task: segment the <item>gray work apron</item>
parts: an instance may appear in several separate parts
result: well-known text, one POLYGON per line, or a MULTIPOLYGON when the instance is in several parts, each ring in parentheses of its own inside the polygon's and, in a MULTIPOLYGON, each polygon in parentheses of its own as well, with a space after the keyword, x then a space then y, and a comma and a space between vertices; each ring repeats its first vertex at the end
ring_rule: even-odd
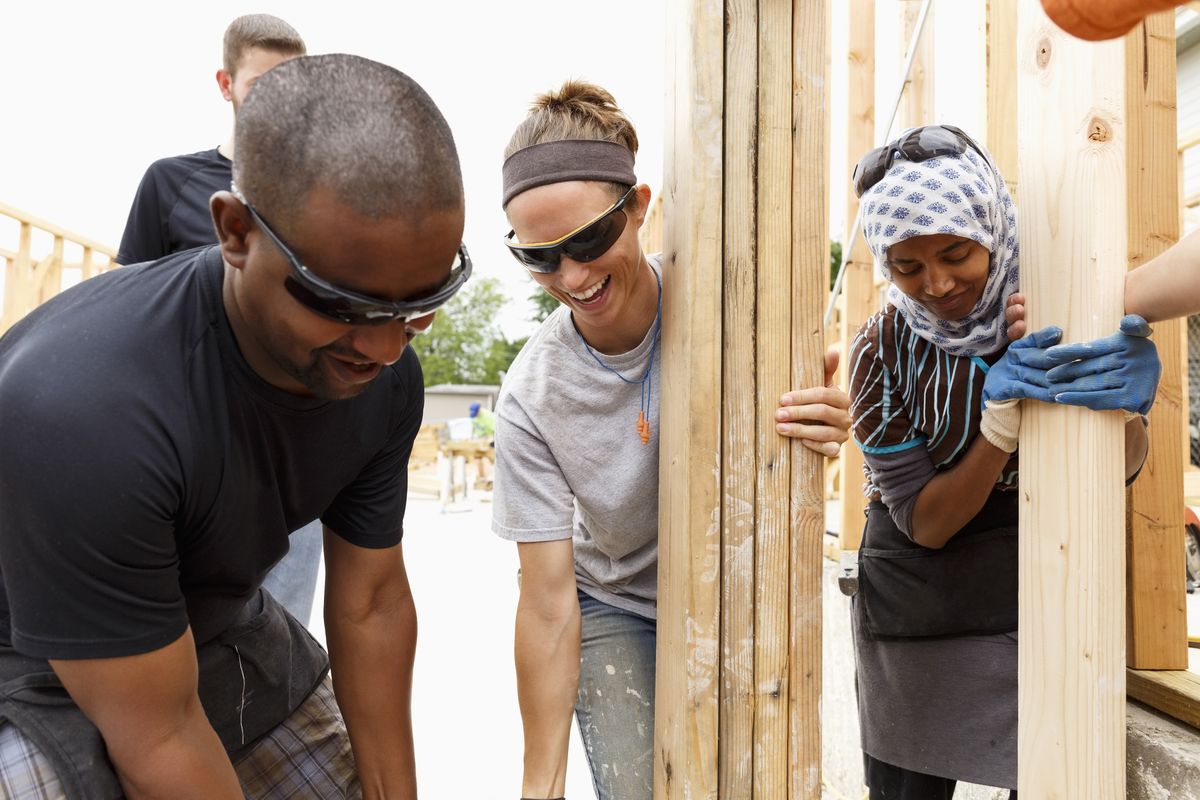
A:
MULTIPOLYGON (((233 761, 291 715, 323 680, 328 669, 328 656, 307 630, 262 589, 223 633, 197 648, 199 671, 198 693, 207 717, 233 761)), ((0 721, 9 721, 37 746, 55 770, 71 800, 117 800, 124 796, 99 732, 74 703, 45 659, 25 657, 9 647, 0 646, 0 721)))

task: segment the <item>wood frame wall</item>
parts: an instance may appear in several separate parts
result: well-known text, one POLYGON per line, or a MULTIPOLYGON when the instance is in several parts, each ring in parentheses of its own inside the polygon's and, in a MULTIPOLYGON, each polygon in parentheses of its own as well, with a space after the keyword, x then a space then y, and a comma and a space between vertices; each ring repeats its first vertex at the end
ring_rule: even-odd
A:
POLYGON ((781 393, 792 387, 818 385, 823 378, 821 314, 828 276, 827 152, 829 0, 728 0, 674 0, 669 8, 668 151, 666 155, 662 430, 660 484, 660 550, 655 792, 657 798, 818 798, 821 792, 819 723, 822 539, 824 528, 823 459, 775 433, 774 414, 781 393))

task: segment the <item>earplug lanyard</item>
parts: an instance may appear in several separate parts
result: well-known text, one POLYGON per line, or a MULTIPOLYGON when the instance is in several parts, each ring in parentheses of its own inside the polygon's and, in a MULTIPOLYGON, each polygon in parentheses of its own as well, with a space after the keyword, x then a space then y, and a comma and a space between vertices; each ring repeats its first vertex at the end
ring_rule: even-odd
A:
POLYGON ((639 384, 641 388, 641 401, 636 430, 643 444, 648 444, 652 434, 652 428, 650 420, 651 413, 652 389, 651 378, 655 354, 659 344, 659 335, 661 320, 662 294, 661 277, 655 272, 658 289, 657 311, 652 335, 653 339, 649 359, 643 376, 638 380, 630 380, 602 361, 589 345, 576 326, 576 332, 585 349, 599 365, 613 374, 626 384, 639 384))

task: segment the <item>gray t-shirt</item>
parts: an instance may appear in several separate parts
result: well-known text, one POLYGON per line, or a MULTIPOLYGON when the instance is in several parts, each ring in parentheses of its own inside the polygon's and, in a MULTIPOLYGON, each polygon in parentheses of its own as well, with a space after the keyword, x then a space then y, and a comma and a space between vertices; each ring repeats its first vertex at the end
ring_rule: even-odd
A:
MULTIPOLYGON (((525 345, 505 379, 497 404, 495 440, 496 457, 493 529, 501 537, 521 543, 572 538, 578 588, 602 602, 653 619, 656 611, 660 358, 655 325, 633 350, 614 356, 588 352, 565 306, 552 313, 525 345), (651 436, 644 445, 636 428, 644 390, 639 383, 654 356, 648 382, 651 436), (626 382, 596 362, 596 358, 631 382, 626 382)), ((656 273, 662 275, 659 256, 647 259, 656 273)))

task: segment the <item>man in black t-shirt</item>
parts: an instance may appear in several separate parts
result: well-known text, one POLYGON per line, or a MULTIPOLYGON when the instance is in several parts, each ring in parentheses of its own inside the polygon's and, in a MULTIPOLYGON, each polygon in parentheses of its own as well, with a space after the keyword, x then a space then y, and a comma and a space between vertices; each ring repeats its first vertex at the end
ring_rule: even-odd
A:
MULTIPOLYGON (((216 149, 162 159, 151 164, 139 185, 115 261, 126 265, 159 259, 175 252, 217 242, 209 202, 214 193, 230 190, 235 143, 232 129, 228 140, 216 149)), ((265 71, 291 58, 305 54, 307 47, 297 31, 285 21, 266 13, 240 16, 227 27, 223 37, 223 66, 215 75, 222 96, 233 105, 234 119, 252 86, 265 71)), ((322 532, 316 521, 292 533, 288 552, 267 577, 264 585, 297 620, 306 625, 310 620, 321 556, 322 532)))
POLYGON ((122 796, 222 799, 359 796, 416 797, 410 707, 416 620, 401 548, 407 462, 423 411, 423 380, 409 340, 465 282, 471 266, 461 242, 464 209, 461 174, 452 136, 439 110, 417 84, 394 69, 352 55, 295 58, 265 74, 237 117, 235 187, 211 199, 219 245, 103 274, 58 295, 21 320, 0 343, 0 786, 35 787, 29 796, 105 800, 122 796), (328 654, 259 586, 287 546, 288 531, 318 516, 325 525, 328 654))
MULTIPOLYGON (((235 143, 232 130, 226 142, 215 149, 160 159, 151 164, 139 184, 119 246, 116 261, 124 265, 156 260, 172 253, 217 242, 208 201, 213 194, 230 188, 235 143)), ((306 53, 305 43, 296 30, 284 20, 264 13, 238 17, 226 29, 223 41, 223 65, 215 75, 223 98, 232 104, 234 118, 250 90, 261 75, 283 61, 306 53)))

